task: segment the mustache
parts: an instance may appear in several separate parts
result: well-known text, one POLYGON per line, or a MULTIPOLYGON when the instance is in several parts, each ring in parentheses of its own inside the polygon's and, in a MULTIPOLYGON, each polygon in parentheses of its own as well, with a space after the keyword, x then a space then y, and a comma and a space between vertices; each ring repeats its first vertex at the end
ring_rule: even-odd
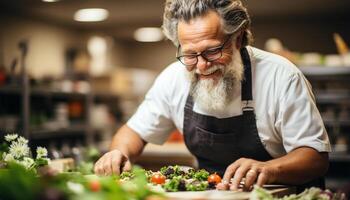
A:
POLYGON ((235 64, 231 63, 226 66, 222 65, 215 65, 206 70, 204 73, 200 73, 200 72, 197 68, 194 70, 187 72, 187 76, 189 80, 190 80, 192 85, 195 84, 196 84, 200 81, 199 76, 200 74, 204 74, 205 75, 210 74, 216 71, 217 70, 221 70, 222 74, 223 74, 222 79, 230 85, 236 83, 234 82, 239 82, 243 80, 243 72, 244 70, 242 65, 238 64, 239 65, 233 65, 235 64))
POLYGON ((209 68, 205 71, 202 73, 200 72, 198 68, 196 68, 195 73, 198 74, 208 75, 218 70, 222 70, 220 71, 223 72, 225 71, 225 66, 223 65, 215 65, 209 68))

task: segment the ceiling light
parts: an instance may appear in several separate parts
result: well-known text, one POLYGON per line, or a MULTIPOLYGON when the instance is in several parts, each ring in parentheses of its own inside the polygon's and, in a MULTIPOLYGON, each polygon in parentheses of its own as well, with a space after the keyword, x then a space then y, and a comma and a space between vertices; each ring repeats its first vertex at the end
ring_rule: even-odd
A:
POLYGON ((142 42, 154 42, 161 41, 164 37, 164 36, 161 29, 157 27, 144 27, 138 29, 134 32, 134 36, 135 40, 142 42))
POLYGON ((74 16, 74 20, 82 22, 94 22, 101 21, 105 20, 108 16, 108 10, 100 8, 91 8, 87 9, 81 9, 75 12, 74 16))
POLYGON ((51 3, 52 2, 56 2, 60 0, 42 0, 43 2, 47 2, 51 3))

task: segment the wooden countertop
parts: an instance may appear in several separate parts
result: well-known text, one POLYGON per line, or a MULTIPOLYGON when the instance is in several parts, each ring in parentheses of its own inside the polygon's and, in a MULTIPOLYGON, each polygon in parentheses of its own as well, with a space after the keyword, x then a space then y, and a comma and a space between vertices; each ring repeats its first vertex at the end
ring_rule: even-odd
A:
POLYGON ((142 154, 144 156, 174 156, 189 157, 193 157, 186 147, 184 143, 182 142, 169 142, 162 145, 148 144, 147 144, 142 154))

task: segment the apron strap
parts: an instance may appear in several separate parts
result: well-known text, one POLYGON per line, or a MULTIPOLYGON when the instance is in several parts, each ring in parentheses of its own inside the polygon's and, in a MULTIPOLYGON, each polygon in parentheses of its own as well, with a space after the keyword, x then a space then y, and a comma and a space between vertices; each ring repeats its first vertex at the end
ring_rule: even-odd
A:
POLYGON ((250 59, 249 54, 246 48, 245 47, 240 50, 240 51, 242 59, 244 66, 244 78, 242 81, 242 95, 241 100, 244 101, 249 101, 253 100, 252 93, 252 86, 251 63, 250 59))

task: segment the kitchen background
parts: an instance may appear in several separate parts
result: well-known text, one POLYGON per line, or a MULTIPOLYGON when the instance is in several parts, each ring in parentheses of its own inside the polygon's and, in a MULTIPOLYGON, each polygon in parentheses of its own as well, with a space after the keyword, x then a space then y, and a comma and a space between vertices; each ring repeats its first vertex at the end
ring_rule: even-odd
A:
MULTIPOLYGON (((175 47, 158 31, 161 24, 164 0, 130 0, 126 1, 108 0, 4 0, 0 2, 0 136, 14 132, 21 134, 30 139, 32 146, 42 145, 48 148, 51 158, 73 157, 78 163, 83 149, 90 145, 102 152, 106 151, 112 136, 118 127, 132 115, 156 76, 166 66, 175 60, 175 47), (92 10, 98 13, 85 15, 77 10, 88 8, 101 8, 106 10, 92 10)), ((327 177, 327 188, 342 188, 349 187, 350 181, 350 54, 347 44, 350 45, 350 0, 310 0, 306 1, 298 0, 290 1, 286 0, 244 1, 252 18, 252 30, 255 37, 254 46, 274 52, 286 57, 296 64, 304 73, 313 86, 319 108, 330 136, 334 151, 330 157, 331 164, 327 177)), ((147 168, 155 168, 168 164, 195 165, 194 159, 184 147, 180 134, 175 130, 165 147, 149 145, 138 163, 147 168)))

